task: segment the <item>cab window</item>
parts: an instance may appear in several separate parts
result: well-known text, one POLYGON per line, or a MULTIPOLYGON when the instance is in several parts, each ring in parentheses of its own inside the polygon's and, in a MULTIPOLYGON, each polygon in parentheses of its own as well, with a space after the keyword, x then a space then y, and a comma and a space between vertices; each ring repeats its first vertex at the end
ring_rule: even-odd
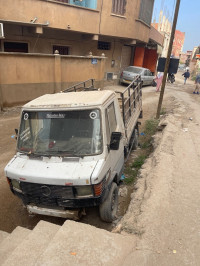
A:
POLYGON ((108 142, 110 142, 110 139, 112 132, 115 132, 117 127, 116 115, 115 113, 114 102, 110 104, 106 110, 106 131, 108 142))

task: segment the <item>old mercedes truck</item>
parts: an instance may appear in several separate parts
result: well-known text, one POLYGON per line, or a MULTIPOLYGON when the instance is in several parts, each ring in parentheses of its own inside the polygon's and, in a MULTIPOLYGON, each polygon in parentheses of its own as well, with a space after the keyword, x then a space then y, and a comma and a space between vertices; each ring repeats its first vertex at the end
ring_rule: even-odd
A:
POLYGON ((125 161, 133 148, 137 146, 138 136, 138 120, 142 113, 142 87, 139 75, 127 88, 123 87, 120 91, 94 89, 94 80, 88 80, 59 93, 44 95, 24 105, 21 111, 21 120, 17 135, 17 145, 16 154, 5 167, 5 173, 12 192, 22 200, 29 213, 76 219, 84 212, 87 207, 99 206, 100 216, 103 221, 111 222, 116 218, 118 202, 118 186, 124 167, 125 161))

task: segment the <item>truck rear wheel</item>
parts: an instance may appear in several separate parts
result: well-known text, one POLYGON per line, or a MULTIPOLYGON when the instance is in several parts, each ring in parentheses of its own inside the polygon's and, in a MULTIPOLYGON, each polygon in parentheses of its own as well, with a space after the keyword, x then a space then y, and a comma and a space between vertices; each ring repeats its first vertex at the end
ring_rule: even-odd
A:
POLYGON ((101 204, 99 208, 100 214, 101 219, 106 222, 110 222, 114 221, 117 217, 118 201, 118 189, 117 184, 113 182, 110 189, 109 193, 105 201, 101 204))

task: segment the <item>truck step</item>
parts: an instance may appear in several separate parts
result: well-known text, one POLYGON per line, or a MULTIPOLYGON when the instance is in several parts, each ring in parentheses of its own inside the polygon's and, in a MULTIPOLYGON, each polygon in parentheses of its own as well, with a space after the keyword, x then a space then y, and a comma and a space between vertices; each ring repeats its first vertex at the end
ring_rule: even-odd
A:
POLYGON ((10 255, 4 263, 3 265, 6 266, 14 266, 19 265, 28 266, 35 265, 36 262, 39 257, 44 251, 48 245, 51 240, 54 236, 60 227, 60 226, 43 221, 40 221, 37 225, 24 241, 18 246, 15 249, 10 255))
POLYGON ((0 230, 0 243, 10 234, 6 232, 5 232, 0 230))
POLYGON ((17 246, 26 238, 31 231, 28 229, 21 227, 20 228, 19 226, 15 228, 12 233, 7 236, 0 244, 0 265, 3 265, 3 263, 17 246))

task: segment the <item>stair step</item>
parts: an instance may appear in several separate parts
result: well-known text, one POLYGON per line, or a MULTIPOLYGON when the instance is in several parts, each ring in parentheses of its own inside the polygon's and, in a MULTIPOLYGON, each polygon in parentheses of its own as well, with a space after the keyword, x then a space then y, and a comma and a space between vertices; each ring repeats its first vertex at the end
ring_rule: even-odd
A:
POLYGON ((0 243, 10 234, 6 232, 5 232, 0 230, 0 243))
POLYGON ((19 226, 15 228, 12 233, 7 236, 0 244, 0 265, 4 264, 3 263, 17 246, 26 238, 31 231, 28 229, 21 227, 20 228, 19 226))
POLYGON ((119 234, 114 234, 98 228, 85 224, 67 220, 64 224, 58 231, 46 249, 42 254, 35 265, 36 266, 42 266, 46 265, 51 266, 63 266, 88 265, 86 266, 101 265, 107 266, 114 265, 122 265, 125 257, 132 252, 133 246, 133 238, 128 236, 123 236, 119 234))
POLYGON ((57 225, 43 221, 40 221, 37 225, 24 241, 18 246, 15 249, 4 263, 3 266, 19 266, 23 265, 24 266, 28 266, 35 265, 36 261, 46 248, 51 240, 59 229, 60 227, 61 226, 57 225))

